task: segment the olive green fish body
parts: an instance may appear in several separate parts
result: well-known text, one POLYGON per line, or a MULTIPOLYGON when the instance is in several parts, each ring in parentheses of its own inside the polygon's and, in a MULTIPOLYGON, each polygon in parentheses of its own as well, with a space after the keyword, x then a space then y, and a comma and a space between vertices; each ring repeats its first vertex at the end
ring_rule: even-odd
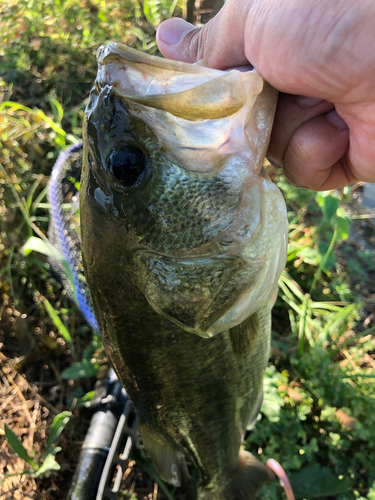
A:
POLYGON ((84 166, 80 198, 83 253, 86 277, 106 350, 137 411, 142 441, 159 474, 168 482, 178 485, 188 477, 192 467, 198 472, 199 492, 204 499, 252 499, 267 476, 266 469, 239 452, 245 429, 256 417, 261 404, 263 376, 269 356, 271 303, 277 288, 277 280, 285 262, 287 225, 284 202, 278 190, 268 179, 262 168, 277 95, 254 70, 248 74, 232 71, 227 73, 151 57, 115 44, 100 49, 98 77, 87 107, 84 131, 84 166))
MULTIPOLYGON (((146 449, 163 478, 173 484, 180 484, 186 459, 194 464, 200 472, 202 485, 217 488, 222 485, 223 481, 237 466, 239 449, 246 427, 256 415, 259 405, 263 376, 268 359, 270 331, 270 307, 266 306, 236 327, 208 339, 187 332, 154 311, 136 287, 129 283, 125 286, 123 281, 124 269, 121 237, 109 245, 114 235, 94 225, 95 218, 91 222, 85 250, 85 258, 89 283, 94 282, 101 294, 93 293, 94 306, 101 329, 106 350, 137 411, 143 441, 146 449)), ((87 220, 83 219, 85 228, 87 220)))

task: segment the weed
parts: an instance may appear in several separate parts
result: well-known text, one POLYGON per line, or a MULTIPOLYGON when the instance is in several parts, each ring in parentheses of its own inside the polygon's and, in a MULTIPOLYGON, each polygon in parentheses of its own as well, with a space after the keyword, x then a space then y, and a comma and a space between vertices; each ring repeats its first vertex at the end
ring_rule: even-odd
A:
MULTIPOLYGON (((56 461, 54 455, 62 449, 59 447, 54 447, 54 444, 68 422, 71 415, 70 412, 65 411, 55 417, 52 423, 49 435, 44 453, 38 459, 30 456, 15 433, 11 430, 7 424, 4 425, 5 435, 9 444, 17 455, 33 468, 30 470, 26 470, 21 473, 16 473, 15 475, 23 474, 35 477, 44 476, 48 476, 53 471, 58 471, 61 467, 56 461)), ((11 475, 7 474, 3 480, 7 479, 11 475)))

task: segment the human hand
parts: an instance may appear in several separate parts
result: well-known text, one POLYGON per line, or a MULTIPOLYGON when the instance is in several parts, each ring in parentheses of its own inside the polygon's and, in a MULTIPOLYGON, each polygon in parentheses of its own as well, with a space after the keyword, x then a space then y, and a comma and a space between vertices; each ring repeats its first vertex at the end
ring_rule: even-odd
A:
POLYGON ((157 30, 157 43, 164 56, 171 59, 193 62, 203 59, 210 68, 223 69, 251 63, 269 83, 282 92, 279 97, 274 124, 267 156, 273 165, 283 167, 286 175, 293 184, 315 190, 333 189, 361 181, 375 182, 375 5, 374 0, 334 0, 310 0, 306 2, 297 0, 230 0, 213 19, 201 28, 196 28, 181 19, 173 18, 162 23, 157 30))

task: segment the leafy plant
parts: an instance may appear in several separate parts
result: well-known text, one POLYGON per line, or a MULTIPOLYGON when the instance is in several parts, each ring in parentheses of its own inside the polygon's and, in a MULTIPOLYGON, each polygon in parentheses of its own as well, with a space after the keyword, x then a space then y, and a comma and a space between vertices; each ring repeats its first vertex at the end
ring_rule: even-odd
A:
MULTIPOLYGON (((31 477, 47 476, 52 472, 60 470, 60 465, 55 461, 55 456, 61 449, 60 447, 54 446, 54 444, 58 438, 71 417, 71 412, 64 411, 55 417, 52 423, 45 451, 39 458, 31 457, 20 441, 18 437, 10 428, 6 423, 4 426, 5 435, 9 444, 18 456, 32 467, 32 469, 26 470, 22 474, 33 476, 31 477)), ((4 479, 9 476, 8 474, 4 479)))

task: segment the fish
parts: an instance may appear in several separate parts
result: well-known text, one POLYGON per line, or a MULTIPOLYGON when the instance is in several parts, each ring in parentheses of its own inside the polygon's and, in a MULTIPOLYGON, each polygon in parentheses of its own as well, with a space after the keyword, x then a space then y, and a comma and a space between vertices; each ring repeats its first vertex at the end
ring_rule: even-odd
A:
POLYGON ((148 55, 116 43, 100 46, 97 57, 98 73, 87 104, 83 132, 83 167, 80 194, 81 238, 85 275, 105 349, 136 410, 142 443, 157 472, 169 484, 185 487, 189 497, 204 500, 253 500, 270 476, 268 467, 241 447, 246 429, 255 423, 262 401, 262 383, 269 356, 272 306, 277 294, 277 283, 286 261, 288 224, 284 198, 263 167, 278 94, 253 67, 223 71, 148 55))

